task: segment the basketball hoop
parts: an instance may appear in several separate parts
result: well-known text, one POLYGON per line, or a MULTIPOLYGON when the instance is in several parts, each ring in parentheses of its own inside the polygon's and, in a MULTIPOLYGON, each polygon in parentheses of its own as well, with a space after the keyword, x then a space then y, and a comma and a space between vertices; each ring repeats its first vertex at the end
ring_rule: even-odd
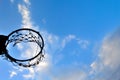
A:
MULTIPOLYGON (((35 66, 44 58, 44 54, 43 50, 44 46, 44 41, 40 33, 32 29, 26 28, 21 28, 23 29, 19 29, 12 32, 7 36, 7 39, 5 43, 5 47, 4 54, 2 53, 6 59, 14 64, 16 64, 20 66, 27 67, 35 66), (36 47, 37 45, 37 49, 35 48, 37 50, 35 51, 34 49, 34 52, 35 52, 33 56, 26 59, 25 58, 23 59, 24 58, 19 59, 14 57, 10 54, 9 49, 8 49, 10 45, 13 45, 9 48, 17 46, 20 44, 21 44, 21 45, 25 43, 25 45, 27 44, 31 46, 30 43, 32 43, 33 48, 36 47)), ((29 54, 33 54, 34 53, 29 53, 29 54)), ((15 54, 18 52, 14 53, 15 54)), ((24 53, 23 51, 22 54, 24 53)), ((31 47, 30 49, 32 49, 31 47)), ((24 45, 23 46, 24 48, 24 45)))

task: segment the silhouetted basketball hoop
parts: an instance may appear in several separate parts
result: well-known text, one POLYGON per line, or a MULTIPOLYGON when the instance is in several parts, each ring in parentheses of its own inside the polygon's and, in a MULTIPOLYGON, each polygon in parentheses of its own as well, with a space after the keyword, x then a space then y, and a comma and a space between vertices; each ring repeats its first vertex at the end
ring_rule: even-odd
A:
POLYGON ((0 55, 1 55, 14 64, 16 64, 20 66, 27 67, 36 66, 44 57, 43 49, 44 47, 44 41, 42 37, 39 32, 36 31, 32 29, 27 28, 24 28, 16 30, 12 32, 7 36, 1 35, 0 36, 0 55))

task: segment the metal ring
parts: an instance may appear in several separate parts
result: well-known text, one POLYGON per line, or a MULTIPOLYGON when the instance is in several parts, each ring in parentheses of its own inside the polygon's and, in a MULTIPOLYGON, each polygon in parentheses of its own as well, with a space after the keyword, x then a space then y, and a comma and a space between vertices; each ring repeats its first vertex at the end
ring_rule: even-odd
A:
POLYGON ((32 29, 26 28, 21 28, 23 29, 19 29, 12 32, 8 35, 8 40, 6 42, 6 48, 7 46, 10 42, 9 41, 9 37, 13 35, 12 34, 16 33, 17 32, 25 30, 25 31, 28 30, 26 31, 31 31, 37 33, 41 40, 41 42, 42 46, 41 46, 36 42, 39 46, 41 50, 39 52, 37 55, 31 58, 23 60, 17 59, 13 57, 10 55, 8 54, 10 53, 7 53, 5 54, 8 59, 12 62, 16 62, 14 63, 19 62, 21 62, 30 61, 34 59, 40 55, 41 53, 42 55, 42 51, 44 47, 44 41, 40 33, 32 29))

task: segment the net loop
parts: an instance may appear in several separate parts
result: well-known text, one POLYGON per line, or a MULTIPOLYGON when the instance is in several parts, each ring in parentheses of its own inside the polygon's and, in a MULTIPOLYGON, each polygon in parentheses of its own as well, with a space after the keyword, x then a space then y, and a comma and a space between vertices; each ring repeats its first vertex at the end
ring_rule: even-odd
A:
POLYGON ((23 29, 19 29, 12 32, 8 35, 8 41, 7 39, 5 46, 6 44, 6 48, 10 43, 13 43, 12 47, 13 45, 13 47, 17 45, 16 44, 23 42, 27 43, 28 42, 33 42, 37 44, 39 46, 40 50, 34 57, 27 59, 23 60, 19 59, 17 59, 13 57, 12 57, 7 51, 4 55, 8 61, 12 62, 13 64, 17 64, 17 65, 25 67, 29 67, 38 65, 41 60, 43 60, 44 56, 43 47, 44 49, 44 41, 40 33, 32 29, 26 28, 21 28, 23 29))

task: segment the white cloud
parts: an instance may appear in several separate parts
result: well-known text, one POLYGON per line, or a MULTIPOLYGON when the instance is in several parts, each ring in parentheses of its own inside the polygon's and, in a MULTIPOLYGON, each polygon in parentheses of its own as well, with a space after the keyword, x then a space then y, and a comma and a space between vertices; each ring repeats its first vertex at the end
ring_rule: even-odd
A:
POLYGON ((32 28, 33 26, 30 15, 30 12, 27 6, 20 4, 18 4, 18 9, 22 17, 22 26, 20 27, 27 28, 32 28))
POLYGON ((10 71, 10 78, 11 78, 17 75, 18 74, 14 71, 10 71))
MULTIPOLYGON (((45 43, 45 54, 46 52, 45 58, 41 63, 34 68, 28 68, 28 74, 23 74, 23 77, 26 79, 32 79, 34 80, 35 78, 39 79, 44 76, 40 75, 43 74, 47 74, 48 76, 52 76, 52 80, 118 80, 120 79, 120 62, 119 64, 120 58, 119 59, 120 54, 120 50, 119 52, 120 46, 120 30, 117 31, 111 35, 108 36, 104 38, 103 42, 100 48, 100 52, 98 56, 97 60, 93 61, 90 66, 91 68, 90 72, 86 73, 85 71, 80 71, 75 68, 72 71, 71 69, 66 72, 64 69, 59 69, 62 71, 60 72, 58 71, 57 75, 51 73, 53 72, 49 72, 51 69, 51 67, 54 68, 54 65, 52 61, 52 53, 53 53, 61 48, 64 49, 67 44, 73 40, 77 40, 75 41, 82 47, 80 48, 86 49, 88 46, 90 42, 86 40, 83 40, 78 38, 74 35, 69 35, 64 38, 61 40, 60 41, 60 37, 57 36, 49 33, 47 32, 42 31, 43 37, 44 35, 45 43), (88 78, 88 76, 93 77, 89 79, 88 78)), ((22 18, 22 22, 21 27, 24 28, 35 28, 32 21, 31 20, 30 12, 29 8, 30 2, 29 0, 24 0, 22 1, 26 4, 18 4, 18 8, 20 15, 21 13, 22 18)), ((27 69, 21 68, 14 68, 14 70, 10 72, 10 76, 11 78, 18 74, 20 72, 22 72, 27 69)), ((27 54, 23 56, 32 56, 28 54, 33 51, 34 51, 34 48, 31 49, 31 45, 30 44, 30 49, 27 49, 26 52, 27 54)), ((21 45, 19 45, 19 48, 21 49, 24 47, 21 45)), ((46 22, 43 18, 43 23, 47 23, 46 22)), ((13 3, 15 1, 13 0, 9 0, 13 3)), ((60 54, 60 59, 62 59, 61 55, 60 54)))
MULTIPOLYGON (((86 74, 82 73, 74 73, 70 74, 66 74, 61 76, 57 76, 52 79, 53 80, 85 80, 86 78, 86 74)), ((61 72, 61 74, 62 74, 62 73, 61 72)))
POLYGON ((23 48, 22 44, 17 44, 16 47, 17 45, 18 49, 22 50, 23 48))
MULTIPOLYGON (((69 70, 67 74, 63 74, 64 72, 63 70, 63 73, 60 73, 64 75, 58 75, 57 77, 53 76, 52 75, 52 80, 87 80, 85 79, 89 77, 87 76, 91 76, 92 77, 91 80, 118 80, 120 77, 119 78, 120 70, 120 62, 119 64, 120 57, 119 59, 120 53, 119 54, 120 44, 120 30, 118 30, 118 31, 111 35, 104 38, 103 42, 100 48, 100 52, 98 56, 99 56, 97 60, 93 61, 90 66, 92 68, 90 72, 89 73, 72 71, 74 74, 69 73, 69 70)), ((60 37, 57 36, 43 31, 42 33, 44 37, 45 41, 45 49, 48 56, 50 57, 52 56, 51 53, 53 53, 61 48, 64 49, 67 44, 73 40, 77 40, 76 41, 80 46, 81 48, 86 49, 90 43, 89 41, 80 39, 78 38, 74 35, 69 35, 64 38, 61 40, 60 41, 60 37), (49 56, 48 54, 49 52, 49 56)), ((34 74, 37 74, 43 71, 43 72, 47 70, 46 69, 49 71, 48 69, 50 69, 52 61, 49 57, 45 62, 41 62, 41 64, 37 65, 39 66, 33 69, 29 69, 29 73, 24 75, 23 76, 28 79, 37 77, 39 76, 34 74)), ((29 8, 24 5, 19 4, 18 7, 19 11, 22 16, 22 27, 33 28, 33 25, 31 20, 29 8)), ((23 1, 27 4, 29 4, 29 0, 25 0, 23 1)), ((38 78, 42 77, 43 76, 38 75, 41 77, 38 78)))
POLYGON ((120 58, 119 59, 120 53, 119 54, 120 44, 120 36, 115 36, 119 34, 115 34, 105 39, 102 46, 100 50, 101 52, 100 53, 102 54, 99 55, 103 61, 105 65, 111 67, 111 68, 115 68, 119 66, 120 64, 119 62, 120 58))
MULTIPOLYGON (((23 74, 23 77, 26 79, 32 79, 32 80, 36 79, 37 76, 37 79, 41 78, 42 80, 44 74, 45 75, 51 76, 52 75, 51 68, 54 69, 54 62, 56 63, 60 61, 61 59, 62 61, 62 57, 60 57, 65 55, 63 54, 59 54, 55 56, 54 57, 55 52, 59 52, 59 50, 62 51, 61 48, 65 49, 63 48, 63 44, 60 44, 64 42, 65 46, 64 44, 64 47, 70 42, 73 40, 77 41, 75 42, 78 43, 78 40, 76 39, 79 39, 74 36, 76 35, 69 35, 62 39, 59 39, 61 38, 57 36, 49 33, 45 31, 42 31, 42 36, 44 37, 45 43, 45 57, 43 61, 38 65, 34 68, 29 68, 28 71, 30 71, 26 74, 23 74), (58 59, 53 59, 56 58, 58 59), (54 60, 56 61, 51 61, 54 60)), ((61 78, 59 75, 58 78, 55 80, 62 80, 60 79, 64 80, 66 79, 67 80, 72 80, 76 79, 77 80, 81 79, 82 80, 86 80, 84 79, 86 75, 84 74, 86 73, 79 71, 81 72, 74 72, 74 76, 73 74, 69 74, 70 71, 68 71, 68 72, 65 76, 61 75, 61 78), (70 76, 72 77, 69 77, 70 76)), ((29 47, 34 47, 34 48, 31 48, 26 50, 26 54, 22 55, 25 57, 25 56, 27 57, 32 55, 28 55, 32 52, 34 52, 35 48, 32 44, 32 46, 29 47)), ((24 48, 24 46, 22 46, 23 50, 24 48)), ((21 45, 20 44, 20 48, 21 50, 21 45)), ((24 70, 23 68, 22 73, 24 70)), ((72 73, 74 71, 73 69, 72 73)), ((18 70, 17 72, 19 72, 18 70)), ((56 77, 52 77, 54 78, 56 77)), ((51 79, 53 80, 55 79, 51 79)))
MULTIPOLYGON (((12 67, 14 68, 14 72, 12 72, 10 76, 11 76, 11 77, 16 75, 17 73, 21 72, 21 73, 25 71, 26 70, 28 70, 28 74, 23 74, 23 77, 26 79, 34 79, 35 78, 35 74, 36 74, 42 71, 47 70, 47 68, 48 68, 50 64, 49 65, 50 61, 50 55, 49 57, 48 53, 46 53, 45 56, 46 57, 43 61, 38 64, 40 65, 38 65, 34 68, 30 68, 26 69, 21 67, 17 68, 12 67)), ((29 7, 28 7, 30 4, 29 0, 24 0, 24 3, 26 4, 18 4, 18 8, 20 15, 21 13, 22 18, 22 22, 21 27, 24 28, 32 28, 36 29, 36 28, 32 23, 30 14, 29 7)), ((28 43, 27 48, 21 56, 25 58, 27 57, 27 58, 32 56, 35 54, 29 54, 35 52, 36 48, 34 44, 29 44, 28 43)), ((20 50, 23 50, 26 45, 19 44, 18 47, 20 50)), ((51 39, 49 35, 49 41, 51 39)), ((51 44, 51 41, 50 42, 51 44)))
POLYGON ((46 58, 41 62, 37 65, 35 66, 37 67, 31 68, 33 67, 28 68, 28 72, 29 71, 27 74, 23 74, 23 77, 26 79, 28 79, 33 80, 37 78, 35 77, 39 78, 42 78, 42 75, 39 74, 45 74, 45 72, 49 69, 51 64, 49 63, 51 63, 50 58, 51 57, 47 54, 46 53, 46 58))
POLYGON ((67 43, 76 38, 76 36, 74 35, 69 35, 65 37, 62 42, 62 47, 64 48, 67 43))
MULTIPOLYGON (((28 73, 26 74, 22 74, 22 76, 26 79, 31 79, 33 80, 37 78, 38 79, 42 78, 44 74, 50 76, 52 75, 51 68, 53 69, 54 67, 53 60, 52 62, 53 58, 53 57, 52 57, 55 52, 61 50, 61 48, 63 49, 67 44, 73 40, 74 40, 80 45, 84 48, 86 48, 88 46, 88 42, 86 40, 82 40, 78 38, 74 35, 69 35, 62 39, 60 39, 60 37, 53 34, 49 33, 46 31, 41 31, 41 33, 45 41, 45 57, 43 61, 38 64, 40 65, 38 65, 34 68, 28 68, 28 73), (79 41, 81 40, 82 42, 79 41)), ((24 0, 25 5, 23 4, 18 4, 18 8, 20 15, 21 13, 22 18, 22 22, 21 27, 24 28, 32 28, 36 29, 36 27, 34 26, 32 21, 31 20, 30 12, 29 8, 30 2, 29 0, 24 0)), ((78 72, 73 70, 74 74, 74 75, 68 71, 68 73, 64 75, 58 76, 57 80, 85 80, 86 74, 84 72, 80 71, 78 72), (69 77, 70 76, 72 77, 69 77)), ((33 45, 29 45, 28 49, 26 49, 25 54, 21 56, 24 57, 29 57, 33 55, 29 54, 35 52, 35 47, 33 45)), ((21 73, 25 71, 27 69, 19 67, 21 68, 14 68, 14 73, 12 73, 12 77, 13 75, 15 76, 15 72, 16 74, 21 72, 21 73)), ((24 49, 24 46, 22 45, 18 45, 19 49, 24 49)), ((56 57, 60 56, 59 55, 57 56, 53 56, 56 57)), ((61 56, 59 60, 63 59, 61 58, 61 56)), ((37 29, 39 29, 38 27, 37 29)), ((55 80, 55 76, 54 79, 55 80)))
POLYGON ((64 48, 66 44, 72 41, 72 40, 76 40, 76 41, 80 46, 81 48, 86 49, 88 47, 89 43, 89 41, 87 40, 83 40, 79 38, 78 39, 75 35, 71 35, 71 34, 67 36, 63 39, 62 44, 62 48, 64 48))
POLYGON ((28 5, 30 5, 30 1, 28 0, 24 0, 24 2, 28 5))
MULTIPOLYGON (((83 78, 87 78, 89 80, 119 80, 120 78, 119 73, 120 75, 120 62, 119 64, 120 58, 119 59, 120 54, 120 50, 119 52, 120 46, 120 29, 115 32, 107 36, 104 37, 106 38, 104 38, 102 43, 99 49, 99 53, 97 59, 93 61, 89 67, 87 67, 88 70, 90 66, 91 67, 90 71, 87 73, 84 72, 86 71, 82 71, 86 74, 83 75, 87 75, 83 78)), ((85 41, 85 44, 89 44, 90 43, 85 41)), ((80 44, 83 42, 81 41, 80 43, 78 39, 78 43, 80 44)), ((67 78, 63 77, 65 78, 61 80, 63 80, 67 78)), ((76 78, 72 79, 74 80, 76 78)), ((85 80, 87 79, 82 79, 85 80)), ((68 80, 70 80, 69 78, 68 80)))
POLYGON ((99 59, 98 59, 91 64, 92 70, 93 75, 94 73, 95 79, 96 80, 102 80, 100 79, 105 80, 119 80, 120 78, 120 76, 117 74, 120 74, 120 69, 119 71, 120 67, 120 61, 119 63, 120 59, 119 57, 120 55, 120 50, 119 52, 120 46, 120 30, 116 30, 118 31, 104 38, 103 42, 101 46, 99 55, 99 59))
POLYGON ((87 46, 91 43, 90 42, 86 40, 82 40, 78 39, 78 43, 81 47, 81 48, 85 49, 89 47, 87 46))
POLYGON ((58 50, 60 46, 60 41, 59 37, 53 34, 49 33, 46 31, 41 31, 41 33, 44 39, 45 45, 45 52, 46 50, 48 54, 49 53, 54 54, 56 50, 58 50))
POLYGON ((60 68, 60 71, 56 72, 56 73, 52 78, 51 80, 87 80, 87 76, 85 72, 77 69, 76 67, 75 69, 71 69, 69 70, 67 69, 63 70, 65 69, 61 70, 60 68))
POLYGON ((23 77, 26 79, 34 79, 35 73, 35 72, 33 68, 28 68, 29 72, 28 74, 24 74, 23 77))

